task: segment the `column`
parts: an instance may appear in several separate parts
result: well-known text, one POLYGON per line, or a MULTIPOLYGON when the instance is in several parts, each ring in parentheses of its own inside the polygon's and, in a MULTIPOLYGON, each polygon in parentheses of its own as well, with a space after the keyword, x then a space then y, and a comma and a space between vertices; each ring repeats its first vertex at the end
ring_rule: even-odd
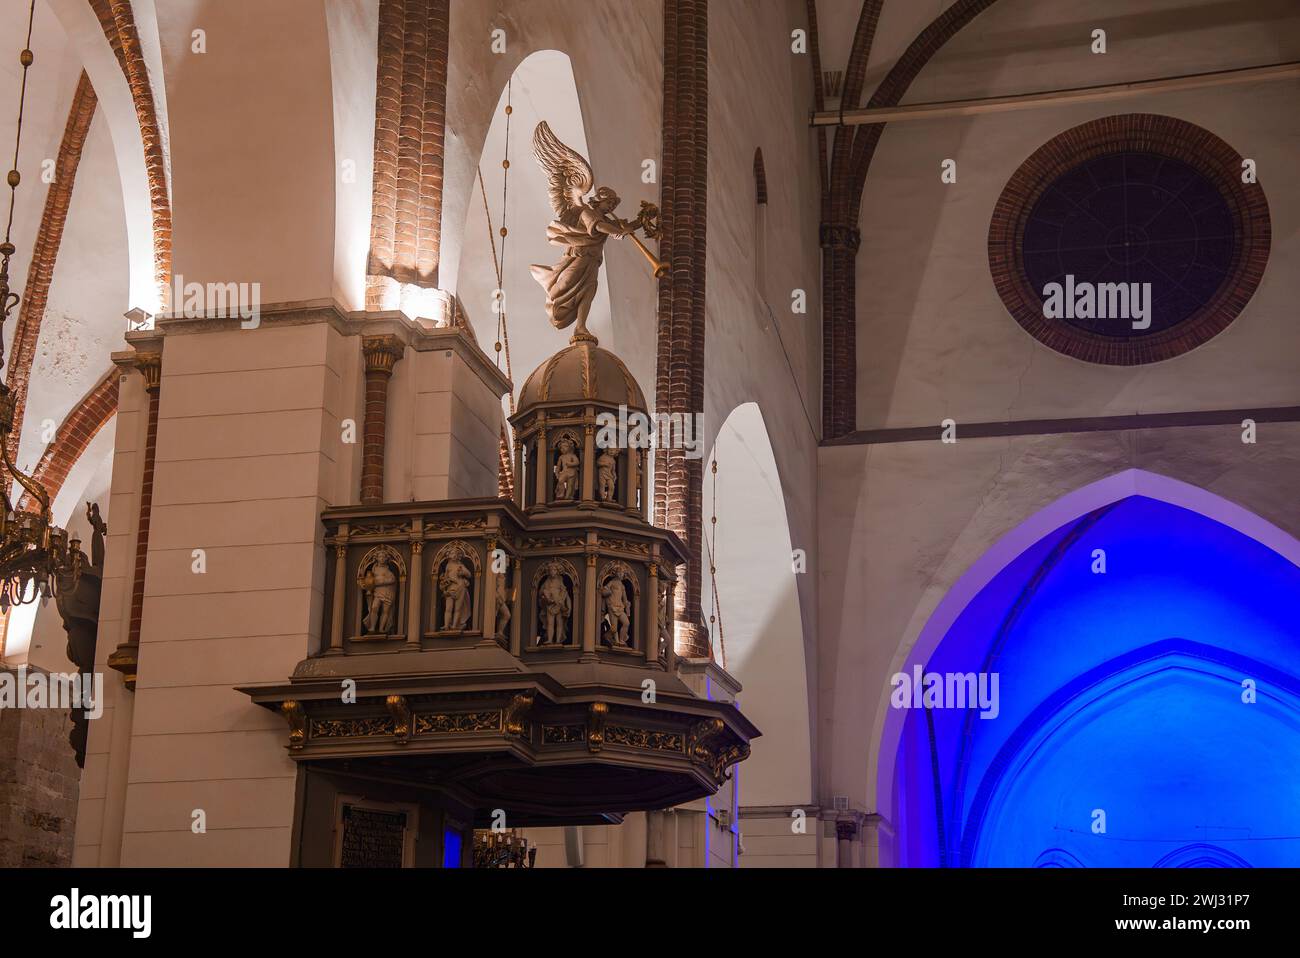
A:
POLYGON ((402 356, 405 347, 393 336, 363 337, 362 347, 365 364, 365 403, 363 433, 363 458, 360 497, 361 504, 378 504, 383 502, 387 401, 388 388, 394 365, 402 356))
POLYGON ((148 401, 147 427, 138 516, 134 575, 131 600, 128 637, 109 657, 107 664, 124 675, 126 688, 135 690, 136 682, 148 551, 158 426, 161 377, 161 353, 140 353, 135 359, 134 364, 144 377, 148 401))
MULTIPOLYGON (((660 257, 670 264, 669 272, 660 280, 658 293, 656 413, 702 415, 704 403, 705 293, 708 133, 708 0, 664 0, 664 54, 660 257)), ((656 451, 655 522, 676 532, 688 547, 684 587, 675 591, 676 649, 682 656, 709 657, 711 647, 701 614, 702 496, 702 460, 689 458, 684 449, 663 448, 656 451)))

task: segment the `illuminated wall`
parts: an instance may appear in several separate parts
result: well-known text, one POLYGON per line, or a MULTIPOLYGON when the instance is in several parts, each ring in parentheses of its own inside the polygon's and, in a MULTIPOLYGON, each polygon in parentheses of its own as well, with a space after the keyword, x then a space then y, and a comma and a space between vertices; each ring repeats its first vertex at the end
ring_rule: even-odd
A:
POLYGON ((939 708, 907 710, 894 780, 902 864, 1000 866, 1294 866, 1300 863, 1300 733, 1300 567, 1244 533, 1177 505, 1134 495, 1088 513, 1045 536, 1002 568, 961 611, 925 665, 926 673, 997 673, 997 708, 939 708))

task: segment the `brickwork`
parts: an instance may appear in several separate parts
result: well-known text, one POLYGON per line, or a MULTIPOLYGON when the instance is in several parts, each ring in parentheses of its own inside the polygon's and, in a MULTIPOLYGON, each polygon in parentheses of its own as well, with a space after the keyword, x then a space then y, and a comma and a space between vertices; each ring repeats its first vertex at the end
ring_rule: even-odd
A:
POLYGON ((365 361, 365 394, 360 502, 366 504, 376 504, 383 502, 387 406, 388 388, 394 364, 402 357, 403 347, 394 337, 365 337, 363 341, 363 353, 365 361))
MULTIPOLYGON (((704 405, 705 273, 708 94, 708 0, 664 0, 664 67, 660 254, 671 266, 659 283, 656 388, 656 413, 701 413, 704 405)), ((688 458, 683 449, 656 450, 655 522, 678 533, 686 544, 689 558, 683 588, 676 589, 677 653, 686 656, 708 656, 711 650, 701 618, 702 460, 688 458)))
POLYGON ((172 259, 172 216, 170 202, 167 148, 158 119, 149 73, 129 0, 89 0, 91 5, 118 60, 131 91, 143 142, 145 163, 150 192, 154 247, 155 277, 161 300, 165 307, 169 303, 172 259))
POLYGON ((379 310, 398 308, 401 283, 432 289, 438 285, 440 253, 448 50, 449 0, 381 0, 379 20, 371 244, 367 267, 366 309, 379 310))

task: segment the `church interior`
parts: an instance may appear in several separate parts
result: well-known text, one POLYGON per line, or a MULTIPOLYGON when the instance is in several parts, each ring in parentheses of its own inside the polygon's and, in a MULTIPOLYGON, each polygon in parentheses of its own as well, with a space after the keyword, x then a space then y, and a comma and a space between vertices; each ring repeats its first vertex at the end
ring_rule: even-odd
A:
POLYGON ((0 416, 0 867, 861 868, 1300 867, 1300 439, 1300 6, 1292 0, 238 0, 6 0, 0 7, 0 153, 5 159, 0 416))

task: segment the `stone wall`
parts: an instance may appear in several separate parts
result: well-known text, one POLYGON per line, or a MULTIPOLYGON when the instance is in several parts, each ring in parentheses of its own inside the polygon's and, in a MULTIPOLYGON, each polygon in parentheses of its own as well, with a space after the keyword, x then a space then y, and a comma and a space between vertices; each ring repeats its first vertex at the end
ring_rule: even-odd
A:
POLYGON ((0 709, 0 868, 23 867, 60 867, 69 865, 71 859, 80 775, 68 738, 70 727, 67 711, 50 709, 0 709))

